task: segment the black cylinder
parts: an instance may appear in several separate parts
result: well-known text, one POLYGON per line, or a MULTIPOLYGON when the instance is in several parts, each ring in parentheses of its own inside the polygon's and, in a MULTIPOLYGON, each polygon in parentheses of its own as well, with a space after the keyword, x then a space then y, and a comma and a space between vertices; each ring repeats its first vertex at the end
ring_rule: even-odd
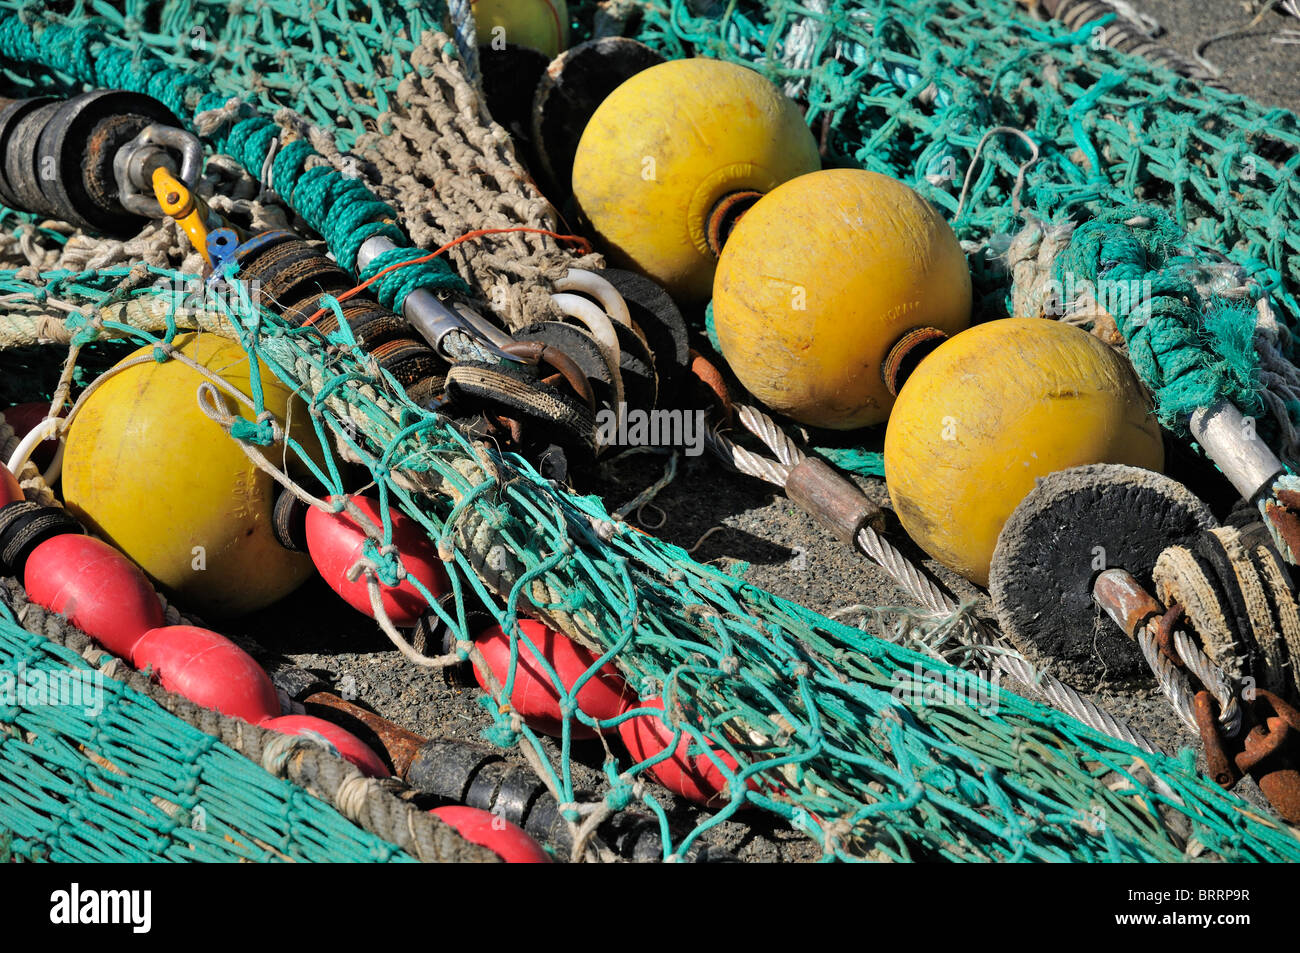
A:
MULTIPOLYGON (((14 156, 14 168, 21 168, 22 164, 19 160, 19 149, 15 146, 18 140, 15 133, 22 119, 41 107, 57 101, 52 97, 36 97, 17 100, 7 100, 0 110, 0 202, 11 209, 26 210, 25 204, 13 187, 9 183, 9 175, 10 155, 14 156)), ((33 138, 31 145, 33 156, 36 144, 33 138)))
POLYGON ((44 98, 13 101, 0 110, 0 151, 3 155, 0 196, 10 207, 63 221, 87 231, 119 237, 131 236, 141 229, 147 220, 123 208, 112 163, 118 151, 150 124, 180 125, 168 109, 152 97, 120 90, 96 90, 62 101, 44 98))

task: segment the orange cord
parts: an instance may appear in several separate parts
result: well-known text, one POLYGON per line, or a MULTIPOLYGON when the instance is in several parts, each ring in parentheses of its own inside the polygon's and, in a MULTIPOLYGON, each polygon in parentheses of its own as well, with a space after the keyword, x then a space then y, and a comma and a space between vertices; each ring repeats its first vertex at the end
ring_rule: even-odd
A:
MULTIPOLYGON (((579 235, 563 234, 540 228, 517 226, 516 227, 480 229, 466 233, 426 255, 407 261, 388 266, 364 282, 335 297, 340 302, 347 300, 391 272, 405 267, 430 261, 435 259, 461 243, 487 235, 518 232, 526 232, 547 235, 559 241, 575 244, 587 255, 592 251, 591 242, 579 235)), ((321 308, 303 322, 303 326, 310 326, 325 314, 327 309, 321 308)))

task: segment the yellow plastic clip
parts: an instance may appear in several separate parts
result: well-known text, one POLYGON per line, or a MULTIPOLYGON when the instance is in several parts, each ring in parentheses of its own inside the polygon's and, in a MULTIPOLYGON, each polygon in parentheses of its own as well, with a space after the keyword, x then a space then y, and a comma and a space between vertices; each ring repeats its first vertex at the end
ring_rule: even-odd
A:
POLYGON ((152 174, 152 184, 156 198, 165 214, 173 218, 182 227, 194 248, 202 254, 206 262, 210 265, 207 241, 212 214, 204 202, 164 167, 157 167, 152 174))

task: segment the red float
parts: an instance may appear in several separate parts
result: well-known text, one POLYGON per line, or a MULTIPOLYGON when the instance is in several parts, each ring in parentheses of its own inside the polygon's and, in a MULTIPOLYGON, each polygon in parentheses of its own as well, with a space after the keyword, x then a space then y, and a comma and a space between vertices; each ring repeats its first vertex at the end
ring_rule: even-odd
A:
POLYGON ((24 495, 18 480, 10 470, 0 460, 0 506, 13 502, 24 500, 24 495))
MULTIPOLYGON (((562 723, 559 695, 548 674, 526 643, 521 640, 510 704, 532 729, 556 737, 561 737, 562 723)), ((566 636, 532 619, 520 619, 519 626, 554 669, 568 692, 599 657, 566 636)), ((579 709, 592 718, 606 720, 621 714, 628 691, 626 683, 612 663, 608 663, 582 685, 575 698, 579 709)), ((509 671, 510 639, 500 626, 493 625, 479 634, 475 640, 488 668, 503 688, 509 671)), ((575 719, 571 722, 571 737, 578 739, 596 738, 597 731, 575 719)), ((485 690, 492 691, 477 661, 474 667, 476 680, 485 690)))
POLYGON ((382 778, 389 777, 391 773, 377 754, 361 740, 341 727, 323 719, 312 716, 291 714, 265 719, 260 726, 265 729, 292 736, 319 735, 337 750, 340 756, 354 765, 367 777, 382 778))
POLYGON ((162 687, 183 695, 195 704, 254 723, 279 715, 280 707, 275 688, 264 670, 245 652, 223 635, 199 627, 179 625, 155 628, 145 633, 132 652, 132 663, 139 671, 150 667, 162 687))
POLYGON ((110 652, 129 659, 134 646, 148 630, 156 628, 164 623, 163 611, 156 593, 144 573, 124 555, 106 543, 92 537, 76 534, 54 536, 35 547, 26 563, 23 580, 30 600, 64 617, 110 652))
MULTIPOLYGON (((729 800, 729 782, 720 767, 706 754, 691 755, 687 753, 694 743, 691 737, 684 732, 672 756, 648 769, 657 780, 670 790, 690 800, 710 808, 719 808, 729 800)), ((619 724, 619 734, 630 755, 637 763, 657 756, 671 745, 673 733, 665 722, 653 715, 640 715, 619 724)), ((739 769, 737 761, 722 749, 713 748, 713 757, 733 773, 739 769)), ((661 697, 629 702, 626 709, 651 708, 664 711, 661 697)), ((751 778, 748 787, 754 791, 758 787, 751 778)))
MULTIPOLYGON (((364 573, 353 582, 347 579, 348 570, 362 557, 367 534, 360 523, 348 512, 331 513, 312 506, 306 515, 306 538, 311 558, 323 578, 342 598, 359 611, 373 618, 368 585, 364 573)), ((449 584, 436 550, 422 527, 399 512, 392 511, 392 538, 407 573, 417 579, 437 598, 448 590, 449 584)), ((398 627, 414 626, 427 605, 425 599, 408 579, 403 579, 397 587, 380 584, 382 605, 390 620, 398 627)), ((366 515, 376 534, 382 530, 382 520, 378 502, 357 494, 349 499, 366 515)))
MULTIPOLYGON (((50 404, 46 402, 35 402, 19 404, 3 410, 4 419, 13 429, 16 436, 20 441, 49 415, 50 404)), ((50 436, 38 443, 29 458, 41 471, 45 470, 52 462, 58 446, 58 436, 50 436)))
POLYGON ((434 809, 428 812, 437 816, 456 830, 467 840, 491 850, 508 863, 551 863, 551 857, 521 828, 499 816, 477 808, 453 805, 434 809))

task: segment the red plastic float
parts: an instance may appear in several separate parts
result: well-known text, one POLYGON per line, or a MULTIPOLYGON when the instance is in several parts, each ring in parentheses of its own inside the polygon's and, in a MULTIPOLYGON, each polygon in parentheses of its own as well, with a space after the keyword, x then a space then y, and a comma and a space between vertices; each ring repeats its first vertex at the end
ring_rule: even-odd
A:
POLYGON ((155 628, 145 633, 135 645, 130 661, 138 669, 151 668, 162 687, 183 695, 194 703, 256 724, 280 714, 280 706, 273 683, 255 660, 226 637, 206 629, 193 626, 178 625, 155 628))
POLYGON ((38 604, 64 617, 114 654, 129 659, 133 648, 146 632, 164 624, 163 611, 156 593, 144 573, 122 553, 98 539, 78 534, 54 536, 38 545, 27 559, 23 580, 29 597, 38 604))
MULTIPOLYGON (((689 755, 688 751, 695 742, 684 731, 673 756, 651 767, 649 772, 668 789, 690 800, 710 808, 720 807, 729 800, 729 782, 720 767, 705 754, 689 755)), ((630 755, 638 762, 657 756, 671 745, 673 732, 658 716, 640 715, 619 724, 619 734, 630 755)), ((630 701, 625 709, 650 708, 664 711, 662 699, 656 698, 630 701)), ((739 770, 738 762, 726 752, 715 748, 712 755, 732 772, 739 770)), ((758 789, 752 778, 749 783, 750 789, 758 789)))
POLYGON ((428 812, 437 816, 456 830, 467 840, 491 850, 508 863, 552 863, 551 858, 523 829, 499 816, 477 808, 453 805, 434 809, 428 812))
MULTIPOLYGON (((517 667, 510 702, 527 724, 536 731, 556 737, 561 736, 562 724, 559 695, 549 676, 525 642, 521 641, 517 667)), ((566 636, 532 619, 520 619, 519 626, 554 669, 568 692, 599 657, 566 636)), ((575 698, 579 709, 592 718, 603 720, 615 717, 622 712, 627 691, 627 684, 612 663, 607 663, 581 687, 575 698)), ((510 639, 500 626, 494 625, 482 631, 475 640, 489 669, 503 688, 509 671, 510 639)), ((571 725, 571 738, 580 739, 596 738, 596 730, 574 719, 571 725)), ((479 686, 490 692, 488 680, 476 662, 474 669, 479 686)))
MULTIPOLYGON (((49 415, 50 404, 46 401, 20 404, 4 409, 3 414, 5 420, 13 429, 16 436, 20 441, 49 415)), ((38 443, 29 458, 39 469, 45 470, 52 462, 59 443, 57 437, 50 436, 38 443)))
POLYGON ((23 500, 24 495, 17 479, 0 460, 0 505, 23 500))
MULTIPOLYGON (((326 583, 358 611, 373 617, 368 586, 364 573, 350 583, 346 574, 362 555, 367 532, 349 512, 330 513, 313 506, 306 515, 306 538, 311 558, 326 583)), ((449 584, 436 550, 421 526, 401 513, 392 511, 392 538, 407 573, 417 579, 437 598, 448 590, 449 584)), ((397 587, 380 584, 382 605, 390 620, 398 627, 414 626, 427 605, 424 598, 409 580, 403 579, 397 587)), ((382 529, 382 519, 378 503, 367 497, 356 495, 350 498, 366 516, 377 534, 382 529)))
POLYGON ((354 735, 337 725, 313 716, 292 714, 269 718, 262 721, 260 727, 287 735, 302 736, 309 734, 319 735, 335 748, 341 757, 353 764, 367 777, 382 778, 389 777, 391 773, 382 760, 371 748, 354 735))

